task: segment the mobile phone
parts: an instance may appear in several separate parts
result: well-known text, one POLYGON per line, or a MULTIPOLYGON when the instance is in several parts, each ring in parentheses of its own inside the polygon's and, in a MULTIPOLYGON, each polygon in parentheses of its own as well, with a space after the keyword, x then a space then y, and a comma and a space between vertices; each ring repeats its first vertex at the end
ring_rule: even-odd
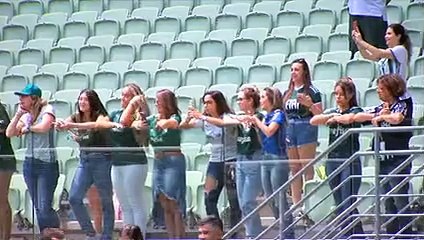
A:
POLYGON ((359 27, 358 21, 356 20, 355 19, 352 23, 352 29, 355 31, 360 32, 359 27))

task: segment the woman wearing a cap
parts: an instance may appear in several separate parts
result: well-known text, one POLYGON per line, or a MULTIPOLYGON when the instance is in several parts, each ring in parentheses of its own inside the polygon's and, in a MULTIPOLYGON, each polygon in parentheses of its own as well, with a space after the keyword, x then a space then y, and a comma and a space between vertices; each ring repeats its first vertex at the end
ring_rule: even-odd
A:
POLYGON ((59 167, 57 162, 53 140, 54 128, 53 130, 52 125, 55 120, 54 108, 41 98, 42 93, 40 88, 33 84, 28 84, 23 90, 19 92, 14 93, 19 96, 19 107, 6 130, 7 137, 20 136, 26 134, 25 138, 27 149, 25 155, 25 160, 23 168, 23 175, 35 208, 38 224, 41 232, 47 228, 60 228, 60 219, 52 207, 54 192, 57 185, 59 174, 59 167))

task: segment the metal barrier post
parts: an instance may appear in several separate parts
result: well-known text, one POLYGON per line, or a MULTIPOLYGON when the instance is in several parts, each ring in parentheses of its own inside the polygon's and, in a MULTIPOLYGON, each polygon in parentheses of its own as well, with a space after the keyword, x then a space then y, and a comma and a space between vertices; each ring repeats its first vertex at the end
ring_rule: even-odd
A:
POLYGON ((380 170, 380 133, 376 131, 374 131, 374 149, 375 171, 375 178, 374 176, 375 184, 375 239, 380 239, 381 224, 380 201, 380 182, 379 178, 380 170))

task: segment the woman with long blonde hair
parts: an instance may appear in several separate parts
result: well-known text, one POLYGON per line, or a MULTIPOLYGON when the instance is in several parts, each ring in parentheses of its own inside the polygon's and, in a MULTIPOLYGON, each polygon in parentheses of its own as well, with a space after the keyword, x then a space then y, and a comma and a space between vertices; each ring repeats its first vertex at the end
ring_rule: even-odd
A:
POLYGON ((24 178, 34 205, 39 226, 40 232, 48 228, 60 228, 60 219, 52 207, 54 194, 59 176, 59 168, 56 156, 53 140, 54 129, 52 127, 55 120, 54 108, 41 98, 42 94, 41 89, 37 86, 33 84, 28 84, 23 90, 15 93, 19 98, 19 107, 6 130, 7 137, 27 135, 25 139, 27 148, 25 155, 25 159, 23 172, 24 178))

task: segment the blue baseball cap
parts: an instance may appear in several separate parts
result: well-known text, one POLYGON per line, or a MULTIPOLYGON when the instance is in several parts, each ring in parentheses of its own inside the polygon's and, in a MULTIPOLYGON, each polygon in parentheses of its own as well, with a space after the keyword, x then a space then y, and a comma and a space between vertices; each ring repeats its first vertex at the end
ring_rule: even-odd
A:
POLYGON ((14 92, 15 95, 22 96, 36 96, 40 97, 42 96, 42 92, 40 88, 36 85, 31 83, 29 84, 27 84, 24 89, 18 92, 14 92))

